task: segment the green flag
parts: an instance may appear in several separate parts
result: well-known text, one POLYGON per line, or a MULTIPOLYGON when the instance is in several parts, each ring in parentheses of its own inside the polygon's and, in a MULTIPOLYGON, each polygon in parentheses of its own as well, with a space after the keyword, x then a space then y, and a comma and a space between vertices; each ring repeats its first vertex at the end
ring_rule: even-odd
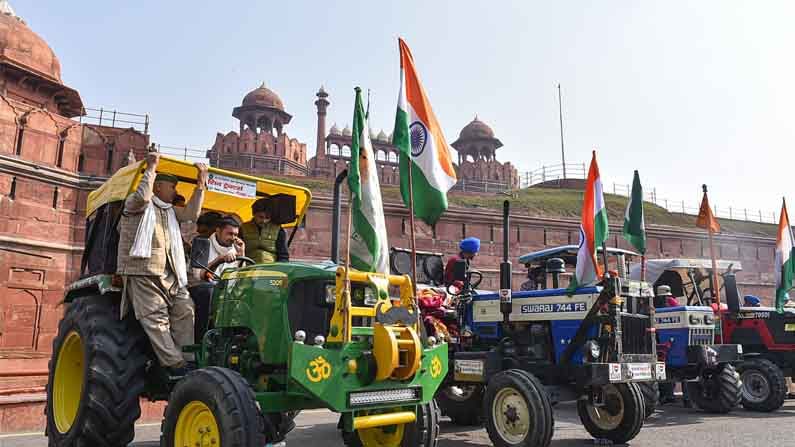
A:
POLYGON ((369 127, 362 104, 361 89, 356 87, 356 92, 348 182, 351 193, 351 220, 352 224, 350 244, 351 265, 360 271, 384 273, 389 273, 388 243, 382 199, 374 153, 370 137, 369 127))
POLYGON ((637 250, 642 254, 645 254, 646 248, 646 240, 645 223, 643 207, 643 195, 642 186, 640 182, 638 171, 635 169, 631 194, 626 208, 623 229, 623 237, 637 250))

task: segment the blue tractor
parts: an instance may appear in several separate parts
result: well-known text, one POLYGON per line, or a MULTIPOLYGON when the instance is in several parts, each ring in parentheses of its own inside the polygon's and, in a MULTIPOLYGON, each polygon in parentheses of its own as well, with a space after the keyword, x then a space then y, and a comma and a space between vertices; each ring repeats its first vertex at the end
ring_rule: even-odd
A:
MULTIPOLYGON (((552 404, 564 400, 576 400, 578 413, 584 427, 594 438, 624 443, 634 438, 642 428, 646 413, 644 396, 638 384, 665 379, 665 365, 657 362, 653 320, 649 313, 653 296, 650 289, 626 283, 613 272, 596 285, 580 288, 571 293, 560 287, 563 265, 550 265, 551 289, 511 291, 511 264, 508 258, 509 204, 506 200, 503 215, 503 261, 500 267, 500 289, 499 293, 477 291, 482 276, 460 260, 455 266, 453 275, 462 287, 447 291, 453 295, 446 312, 438 312, 439 320, 457 328, 444 336, 426 323, 427 329, 441 337, 447 337, 453 366, 436 397, 443 413, 459 424, 483 423, 494 446, 545 447, 549 445, 554 427, 552 404)), ((438 283, 441 260, 439 256, 430 255, 417 258, 418 267, 432 283, 438 283)), ((393 270, 400 273, 411 265, 403 252, 393 252, 393 270)))
MULTIPOLYGON (((662 259, 648 261, 646 278, 658 288, 655 300, 658 341, 658 357, 666 362, 668 383, 661 383, 660 387, 670 392, 675 382, 683 382, 685 395, 704 411, 716 413, 728 413, 739 404, 742 398, 742 383, 734 365, 741 362, 743 355, 742 344, 720 344, 719 325, 712 307, 703 305, 702 294, 692 286, 698 284, 697 277, 704 277, 707 269, 711 269, 711 261, 702 259, 662 259), (689 277, 689 282, 681 280, 689 277), (669 299, 675 295, 680 298, 669 299), (684 305, 678 305, 680 300, 684 305)), ((640 263, 630 267, 630 278, 639 278, 641 269, 640 263)), ((721 260, 720 265, 728 263, 721 260)))

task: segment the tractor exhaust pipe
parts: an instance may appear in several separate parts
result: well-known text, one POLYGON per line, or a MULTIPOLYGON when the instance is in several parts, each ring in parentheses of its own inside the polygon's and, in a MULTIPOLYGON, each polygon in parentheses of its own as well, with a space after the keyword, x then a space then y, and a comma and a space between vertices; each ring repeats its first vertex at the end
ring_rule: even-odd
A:
POLYGON ((509 318, 512 311, 512 294, 511 290, 512 268, 509 258, 510 222, 510 203, 506 199, 503 204, 503 259, 500 265, 500 309, 503 316, 503 323, 507 330, 509 323, 509 318))
POLYGON ((340 226, 341 204, 341 185, 348 175, 347 168, 337 175, 333 189, 333 206, 332 227, 331 250, 331 261, 336 264, 339 264, 339 238, 340 226))

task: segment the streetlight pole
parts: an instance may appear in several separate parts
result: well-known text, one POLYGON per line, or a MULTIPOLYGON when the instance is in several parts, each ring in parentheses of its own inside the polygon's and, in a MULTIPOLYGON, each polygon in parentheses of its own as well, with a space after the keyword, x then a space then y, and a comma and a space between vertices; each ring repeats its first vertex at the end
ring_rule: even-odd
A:
POLYGON ((563 174, 563 179, 566 179, 566 165, 565 161, 564 138, 563 130, 562 107, 562 103, 561 86, 559 82, 558 84, 559 110, 560 129, 561 147, 561 154, 563 174))

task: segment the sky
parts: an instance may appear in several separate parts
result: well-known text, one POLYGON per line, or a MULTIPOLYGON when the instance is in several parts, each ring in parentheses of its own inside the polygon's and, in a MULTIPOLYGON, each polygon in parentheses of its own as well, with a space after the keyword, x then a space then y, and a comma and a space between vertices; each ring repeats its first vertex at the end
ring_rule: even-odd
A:
POLYGON ((602 178, 609 193, 613 183, 628 184, 637 168, 647 191, 655 188, 658 196, 696 207, 701 198, 701 183, 709 184, 712 205, 777 212, 783 195, 795 201, 790 189, 795 138, 795 60, 793 56, 795 1, 567 1, 331 1, 116 1, 10 0, 18 15, 50 44, 61 61, 63 82, 79 91, 85 105, 151 115, 152 140, 163 145, 207 149, 217 134, 239 128, 231 113, 243 96, 263 82, 279 94, 293 118, 285 131, 307 144, 310 156, 314 154, 316 129, 315 92, 323 84, 330 95, 328 126, 335 122, 341 128, 352 120, 355 85, 371 91, 371 126, 389 133, 393 127, 399 80, 398 35, 410 45, 423 83, 449 142, 476 116, 491 126, 504 145, 496 154, 499 161, 510 161, 522 172, 561 162, 557 83, 562 85, 566 162, 587 163, 596 148, 602 178))

